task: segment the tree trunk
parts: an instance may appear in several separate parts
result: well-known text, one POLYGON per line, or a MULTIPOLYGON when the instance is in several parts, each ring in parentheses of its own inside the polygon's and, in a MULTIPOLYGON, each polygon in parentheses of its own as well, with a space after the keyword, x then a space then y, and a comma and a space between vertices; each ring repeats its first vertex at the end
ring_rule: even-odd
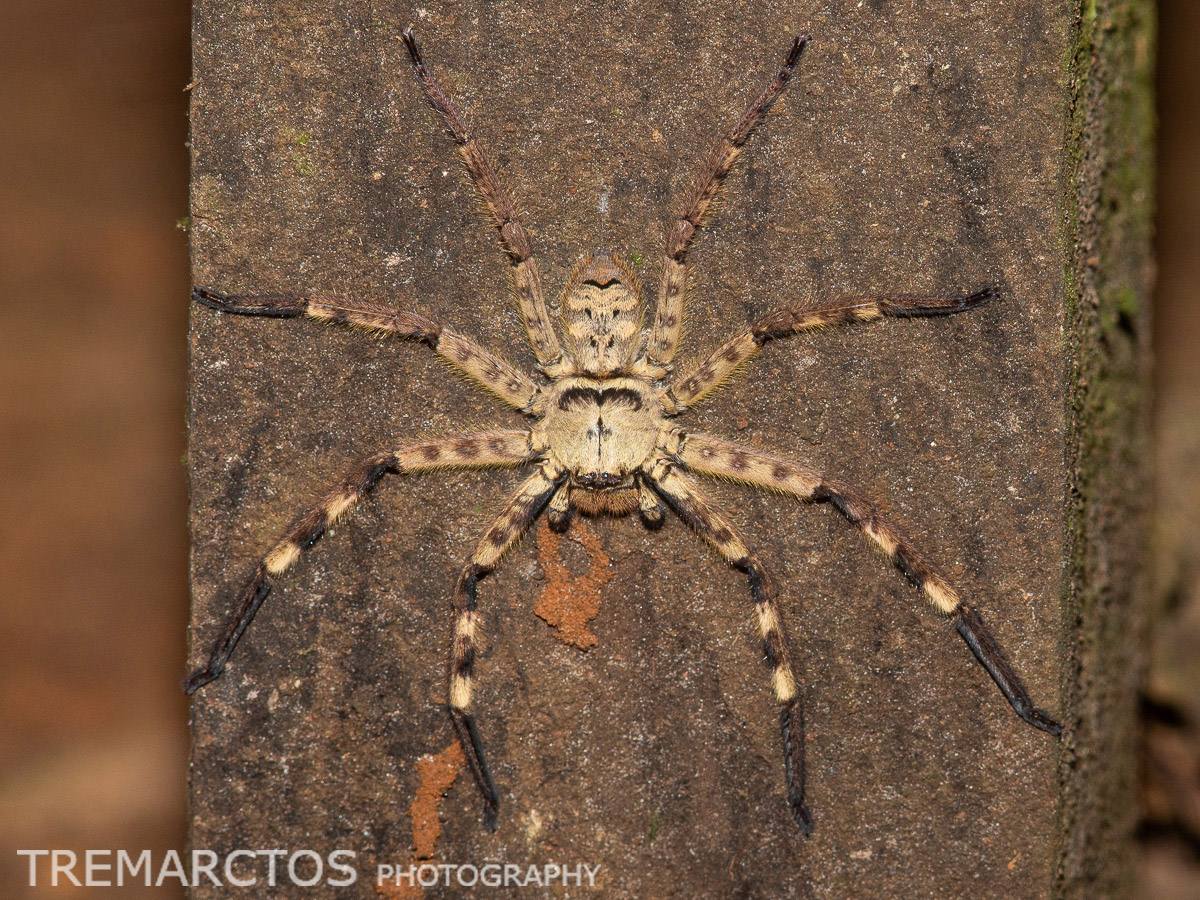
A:
MULTIPOLYGON (((388 477, 273 590, 222 678, 194 694, 193 848, 352 851, 359 881, 337 896, 421 896, 405 879, 376 884, 376 866, 517 864, 598 867, 595 891, 558 886, 549 895, 624 897, 1114 896, 1126 887, 1133 804, 1132 728, 1142 606, 1136 571, 1142 529, 1153 21, 1148 2, 930 4, 908 0, 835 0, 805 14, 766 3, 684 5, 652 1, 639 4, 453 4, 412 13, 427 58, 516 193, 551 298, 580 254, 610 248, 637 266, 652 303, 665 231, 713 143, 776 69, 796 30, 813 35, 795 80, 752 138, 728 183, 725 203, 694 244, 683 362, 779 305, 846 294, 941 294, 1000 284, 1002 300, 952 318, 890 320, 773 342, 730 386, 680 423, 790 457, 857 486, 879 502, 985 617, 1036 701, 1067 724, 1061 742, 1020 722, 951 628, 833 510, 722 483, 706 485, 778 580, 807 708, 808 799, 817 831, 805 838, 788 813, 776 713, 744 577, 718 561, 678 519, 651 533, 634 518, 578 521, 561 537, 539 523, 479 590, 483 629, 475 707, 500 796, 500 829, 488 834, 444 704, 453 579, 520 475, 507 471, 388 477)), ((505 286, 505 262, 442 127, 409 71, 394 7, 347 0, 197 0, 192 105, 194 283, 230 293, 304 292, 361 297, 417 309, 529 370, 534 362, 505 286)), ((522 417, 454 377, 424 347, 306 321, 230 316, 193 306, 190 426, 195 664, 200 664, 243 582, 293 519, 364 456, 463 428, 520 428, 522 417)), ((460 896, 462 870, 442 870, 429 896, 460 896)), ((313 896, 287 879, 272 896, 313 896)), ((236 864, 235 871, 266 877, 264 864, 236 864)), ((193 896, 225 896, 209 883, 193 896)))

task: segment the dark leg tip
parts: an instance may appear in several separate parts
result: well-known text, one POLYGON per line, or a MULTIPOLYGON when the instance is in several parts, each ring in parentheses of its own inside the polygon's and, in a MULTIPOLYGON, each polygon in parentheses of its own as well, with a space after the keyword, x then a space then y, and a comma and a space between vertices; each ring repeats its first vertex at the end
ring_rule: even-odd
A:
POLYGON ((1021 718, 1029 724, 1038 729, 1057 737, 1061 735, 1063 728, 1062 724, 1042 711, 1037 709, 1033 709, 1027 712, 1018 712, 1021 718))
POLYGON ((284 318, 300 316, 305 310, 307 303, 305 298, 295 295, 270 294, 256 295, 230 295, 198 286, 194 286, 191 293, 192 299, 204 306, 226 313, 284 318))
POLYGON ((665 518, 661 510, 654 510, 650 511, 641 511, 641 519, 646 528, 652 531, 660 529, 664 524, 665 518))
POLYGON ((800 59, 811 39, 807 33, 802 32, 797 34, 785 60, 783 67, 786 73, 790 74, 800 59))
POLYGON ((498 828, 498 806, 492 802, 485 802, 483 813, 483 827, 488 833, 495 832, 498 828))
POLYGON ((998 286, 993 285, 989 285, 967 297, 962 302, 961 309, 965 311, 985 304, 999 298, 1000 294, 998 286))
POLYGON ((995 285, 989 285, 967 296, 925 299, 920 297, 892 300, 882 299, 881 304, 884 314, 901 318, 920 318, 946 316, 969 311, 997 299, 1001 296, 1000 288, 995 285))
POLYGON ((401 38, 413 63, 420 63, 420 54, 412 26, 410 25, 403 30, 401 38))
POLYGON ((814 831, 814 824, 811 815, 802 799, 796 798, 789 801, 793 817, 805 836, 811 835, 814 831))
POLYGON ((207 307, 223 311, 226 307, 226 295, 198 286, 193 286, 191 294, 193 300, 207 307))
POLYGON ((213 672, 207 667, 196 670, 187 676, 182 682, 182 687, 185 693, 190 695, 203 686, 215 680, 220 675, 220 671, 213 672))
POLYGON ((547 523, 552 532, 559 533, 564 533, 569 529, 571 518, 570 513, 559 513, 552 511, 547 513, 547 523))

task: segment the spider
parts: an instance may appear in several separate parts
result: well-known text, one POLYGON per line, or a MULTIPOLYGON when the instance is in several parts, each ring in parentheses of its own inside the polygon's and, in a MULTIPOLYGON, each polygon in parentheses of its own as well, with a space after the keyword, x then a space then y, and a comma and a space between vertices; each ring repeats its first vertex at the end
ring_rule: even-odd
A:
POLYGON ((183 682, 189 694, 220 676, 238 642, 275 583, 386 474, 412 474, 446 469, 533 468, 478 543, 452 590, 455 621, 450 651, 448 705, 450 717, 483 802, 483 826, 492 831, 498 825, 498 799, 472 709, 473 674, 479 631, 477 585, 543 511, 555 531, 567 530, 573 515, 624 517, 636 512, 650 529, 661 525, 668 510, 677 515, 747 579, 779 712, 788 805, 803 834, 812 833, 813 821, 805 802, 805 738, 803 712, 774 581, 727 516, 702 493, 692 475, 712 476, 779 492, 810 503, 829 503, 876 546, 954 627, 1020 718, 1037 729, 1059 736, 1062 726, 1035 705, 978 613, 872 500, 848 484, 795 462, 678 426, 678 417, 695 406, 767 342, 829 326, 896 317, 944 316, 968 311, 996 298, 994 286, 967 295, 854 297, 779 308, 740 330, 686 373, 673 368, 683 317, 689 248, 749 136, 788 84, 810 38, 797 35, 777 72, 713 148, 668 233, 652 327, 644 329, 641 291, 632 268, 607 251, 580 258, 561 295, 561 340, 550 319, 532 250, 512 200, 486 152, 433 76, 409 27, 402 36, 416 79, 450 134, 504 247, 512 291, 538 365, 531 378, 466 337, 416 312, 370 300, 287 294, 233 295, 195 286, 194 301, 225 313, 312 319, 360 327, 424 344, 446 362, 528 418, 525 430, 472 432, 428 439, 366 457, 285 532, 249 578, 206 663, 183 682))

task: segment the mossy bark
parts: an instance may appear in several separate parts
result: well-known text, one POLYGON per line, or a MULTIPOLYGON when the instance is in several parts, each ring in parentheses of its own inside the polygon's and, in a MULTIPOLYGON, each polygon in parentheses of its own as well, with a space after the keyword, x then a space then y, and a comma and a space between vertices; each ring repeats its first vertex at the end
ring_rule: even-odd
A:
MULTIPOLYGON (((958 639, 834 512, 720 484, 709 486, 780 582, 808 707, 809 799, 818 831, 804 839, 787 813, 776 722, 744 578, 718 563, 678 521, 650 534, 632 520, 597 520, 557 541, 536 530, 480 590, 487 644, 479 659, 479 722, 501 794, 501 829, 486 834, 443 707, 449 590, 459 567, 518 477, 507 472, 386 480, 270 597, 223 677, 194 696, 193 846, 353 850, 361 878, 345 896, 405 896, 405 889, 374 884, 375 864, 590 864, 603 897, 1047 896, 1116 893, 1128 868, 1132 710, 1141 606, 1137 585, 1149 185, 1147 117, 1152 36, 1146 5, 995 0, 985 5, 836 0, 804 14, 782 3, 537 5, 468 2, 401 12, 356 0, 200 0, 196 6, 192 222, 195 283, 230 292, 341 292, 412 306, 530 366, 501 258, 448 141, 411 77, 397 36, 411 16, 435 71, 494 154, 518 197, 551 295, 581 253, 612 248, 656 282, 664 228, 713 141, 772 72, 798 29, 814 36, 799 77, 748 146, 723 208, 695 245, 684 361, 775 306, 847 293, 968 291, 997 282, 1005 299, 957 318, 881 323, 778 343, 686 423, 802 461, 861 487, 889 511, 981 610, 1037 700, 1069 722, 1062 743, 1019 723, 958 639)), ((422 348, 304 322, 233 317, 193 310, 190 444, 196 663, 202 658, 240 583, 290 521, 361 455, 460 427, 519 426, 521 418, 448 375, 422 348)), ((285 884, 277 896, 312 896, 285 884)))
POLYGON ((1143 670, 1148 583, 1143 567, 1149 503, 1149 304, 1153 281, 1152 232, 1155 5, 1147 0, 1085 0, 1080 5, 1072 67, 1072 105, 1068 131, 1066 305, 1069 398, 1068 469, 1071 479, 1067 513, 1069 559, 1064 598, 1064 620, 1071 650, 1064 677, 1072 716, 1072 739, 1064 756, 1063 843, 1059 890, 1066 897, 1124 896, 1132 890, 1137 767, 1136 750, 1137 687, 1143 670))

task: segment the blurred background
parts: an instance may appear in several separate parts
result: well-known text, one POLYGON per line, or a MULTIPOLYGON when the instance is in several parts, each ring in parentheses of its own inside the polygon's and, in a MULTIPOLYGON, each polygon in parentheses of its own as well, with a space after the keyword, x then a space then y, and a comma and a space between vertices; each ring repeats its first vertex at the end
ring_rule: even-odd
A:
POLYGON ((1200 4, 1192 0, 1159 0, 1158 106, 1159 124, 1156 236, 1158 273, 1154 315, 1156 483, 1156 518, 1151 560, 1155 606, 1149 665, 1143 689, 1142 810, 1141 828, 1143 896, 1166 900, 1200 899, 1200 153, 1200 77, 1195 64, 1195 48, 1200 37, 1200 4))
MULTIPOLYGON (((5 0, 0 9, 0 561, 0 897, 47 895, 28 889, 20 848, 149 848, 157 859, 186 840, 187 703, 177 686, 183 671, 187 606, 186 488, 184 471, 187 295, 187 87, 189 79, 189 3, 173 0, 5 0)), ((1200 898, 1200 309, 1200 81, 1191 52, 1200 38, 1200 2, 1160 0, 1158 286, 1155 311, 1157 516, 1153 554, 1156 618, 1143 699, 1141 894, 1155 899, 1200 898)), ((121 896, 181 897, 180 890, 126 888, 121 896)), ((53 896, 72 897, 86 890, 60 887, 53 896)))
MULTIPOLYGON (((0 897, 74 896, 106 889, 29 890, 19 848, 151 848, 155 859, 186 842, 187 705, 178 685, 184 666, 187 583, 186 487, 183 468, 188 274, 186 235, 175 226, 187 213, 186 87, 190 75, 189 4, 178 0, 3 0, 0 4, 0 459, 0 854, 0 897)), ((180 898, 179 888, 139 893, 180 898)))

